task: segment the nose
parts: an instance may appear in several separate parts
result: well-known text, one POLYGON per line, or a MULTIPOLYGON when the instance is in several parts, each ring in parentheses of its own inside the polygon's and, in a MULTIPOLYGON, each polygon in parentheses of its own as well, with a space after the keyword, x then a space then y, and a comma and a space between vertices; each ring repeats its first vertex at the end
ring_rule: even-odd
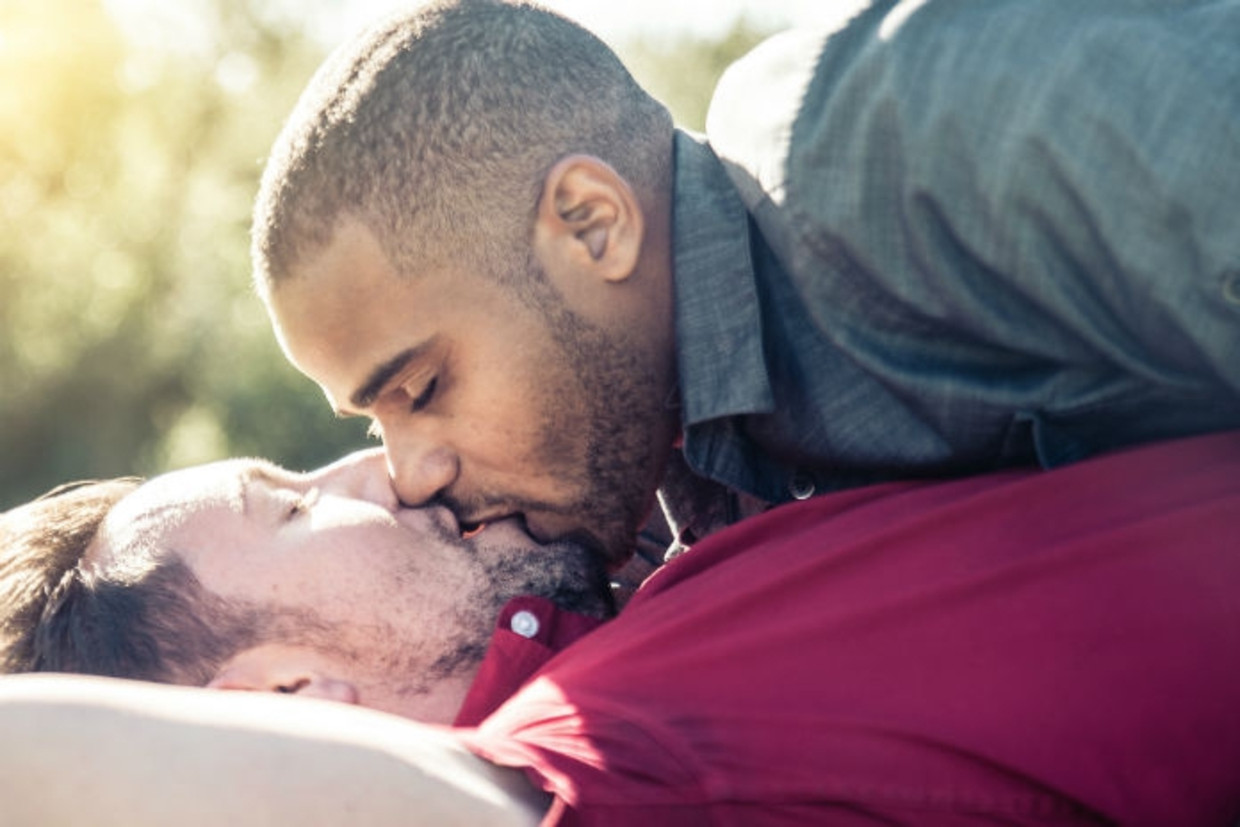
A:
POLYGON ((459 459, 451 449, 441 444, 393 439, 385 432, 385 447, 391 483, 401 503, 407 506, 418 506, 432 501, 456 481, 459 475, 459 459))
POLYGON ((355 452, 307 475, 307 483, 318 487, 325 493, 371 502, 390 510, 398 509, 400 504, 389 477, 382 449, 375 448, 355 452))

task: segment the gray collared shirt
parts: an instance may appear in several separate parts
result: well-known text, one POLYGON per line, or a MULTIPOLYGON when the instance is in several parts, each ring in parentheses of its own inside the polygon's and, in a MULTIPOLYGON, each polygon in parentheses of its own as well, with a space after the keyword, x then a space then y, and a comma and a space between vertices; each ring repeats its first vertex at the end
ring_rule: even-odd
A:
POLYGON ((694 474, 671 472, 661 495, 676 529, 687 526, 686 512, 711 512, 711 528, 739 516, 722 488, 772 503, 889 478, 972 473, 1023 464, 1059 465, 1125 445, 1240 425, 1240 3, 1022 0, 908 0, 872 4, 833 27, 778 35, 728 71, 712 103, 706 139, 678 132, 675 147, 674 261, 684 460, 694 474), (703 476, 723 485, 712 492, 687 483, 703 476))

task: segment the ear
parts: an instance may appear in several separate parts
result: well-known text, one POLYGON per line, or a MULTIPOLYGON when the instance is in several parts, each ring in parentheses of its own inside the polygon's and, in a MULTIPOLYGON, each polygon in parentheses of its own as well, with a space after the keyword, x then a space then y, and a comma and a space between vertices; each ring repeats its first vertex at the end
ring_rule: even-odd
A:
POLYGON ((562 275, 592 275, 603 282, 621 282, 635 271, 643 243, 644 213, 629 183, 610 166, 596 157, 578 154, 564 157, 547 172, 538 205, 534 233, 534 248, 541 264, 553 280, 562 275))
POLYGON ((359 704, 359 695, 356 684, 323 671, 316 652, 301 647, 259 646, 239 653, 222 667, 208 684, 208 688, 239 691, 252 691, 294 694, 352 704, 359 704))

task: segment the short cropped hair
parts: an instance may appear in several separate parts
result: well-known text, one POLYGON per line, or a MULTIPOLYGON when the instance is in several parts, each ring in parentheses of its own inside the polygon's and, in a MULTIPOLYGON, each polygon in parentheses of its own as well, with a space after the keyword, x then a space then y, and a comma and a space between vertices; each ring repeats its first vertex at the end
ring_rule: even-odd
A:
POLYGON ((256 285, 264 297, 299 265, 330 242, 339 218, 347 214, 365 223, 399 273, 410 274, 418 267, 463 260, 486 274, 501 278, 514 270, 513 260, 525 264, 542 180, 557 160, 574 153, 592 154, 611 165, 645 202, 670 185, 672 119, 665 108, 637 84, 614 53, 592 34, 561 16, 528 3, 493 0, 449 0, 393 16, 340 47, 317 72, 276 141, 266 167, 255 206, 252 250, 256 285))
POLYGON ((202 588, 188 567, 173 553, 152 558, 148 565, 112 571, 83 566, 83 558, 112 507, 141 483, 130 478, 63 486, 30 503, 0 514, 0 672, 64 672, 203 686, 226 659, 254 642, 261 626, 253 612, 233 605, 202 588))

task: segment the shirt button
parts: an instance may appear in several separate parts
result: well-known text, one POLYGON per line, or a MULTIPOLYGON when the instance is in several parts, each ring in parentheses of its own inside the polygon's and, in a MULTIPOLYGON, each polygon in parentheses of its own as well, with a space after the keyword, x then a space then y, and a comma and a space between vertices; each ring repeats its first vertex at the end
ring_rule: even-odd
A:
POLYGON ((528 639, 532 639, 539 631, 540 625, 538 618, 531 612, 526 610, 515 612, 510 621, 510 627, 512 631, 521 636, 528 639))
POLYGON ((792 497, 797 500, 805 500, 813 496, 816 490, 815 482, 811 476, 804 472, 797 472, 792 477, 788 485, 788 490, 792 497))

